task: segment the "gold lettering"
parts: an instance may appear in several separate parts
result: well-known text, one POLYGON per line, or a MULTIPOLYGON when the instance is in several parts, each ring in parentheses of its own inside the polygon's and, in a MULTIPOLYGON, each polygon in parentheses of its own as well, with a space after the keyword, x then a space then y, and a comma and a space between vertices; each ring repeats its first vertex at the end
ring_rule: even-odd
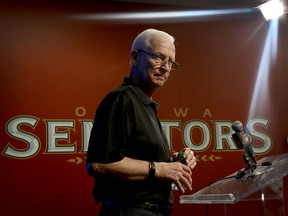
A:
POLYGON ((85 116, 86 113, 86 109, 83 107, 78 107, 78 109, 77 107, 75 111, 76 115, 80 117, 85 116))
POLYGON ((178 117, 183 116, 181 117, 186 117, 187 116, 188 108, 184 108, 186 109, 184 110, 181 108, 177 110, 176 108, 173 108, 175 115, 178 117))
POLYGON ((203 117, 206 117, 208 114, 208 118, 209 116, 211 119, 212 115, 209 109, 207 107, 204 112, 203 117))

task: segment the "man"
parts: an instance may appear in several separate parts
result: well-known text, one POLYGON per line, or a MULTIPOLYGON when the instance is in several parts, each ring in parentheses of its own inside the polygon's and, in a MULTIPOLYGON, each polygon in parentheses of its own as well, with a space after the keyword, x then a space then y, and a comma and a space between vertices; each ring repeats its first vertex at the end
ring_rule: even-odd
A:
POLYGON ((97 108, 88 148, 86 165, 88 173, 95 178, 95 185, 93 193, 96 202, 102 202, 102 207, 99 214, 101 216, 107 215, 111 216, 116 215, 128 216, 143 215, 171 215, 173 197, 171 183, 175 184, 182 193, 187 189, 192 191, 192 170, 196 165, 196 160, 192 151, 188 148, 183 149, 180 154, 175 152, 171 159, 168 143, 157 115, 158 105, 153 101, 152 96, 167 80, 172 69, 176 68, 174 38, 165 32, 152 29, 148 29, 138 35, 132 45, 130 61, 131 65, 129 77, 125 78, 121 86, 107 95, 97 108), (182 162, 179 162, 179 154, 182 162))

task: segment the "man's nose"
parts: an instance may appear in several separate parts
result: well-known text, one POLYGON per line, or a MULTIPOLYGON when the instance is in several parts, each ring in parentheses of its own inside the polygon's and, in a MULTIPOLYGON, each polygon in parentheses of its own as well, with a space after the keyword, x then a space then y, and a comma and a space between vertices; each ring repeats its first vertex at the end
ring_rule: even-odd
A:
POLYGON ((162 70, 163 68, 166 72, 170 72, 171 70, 171 66, 168 61, 166 61, 162 63, 161 68, 162 70))

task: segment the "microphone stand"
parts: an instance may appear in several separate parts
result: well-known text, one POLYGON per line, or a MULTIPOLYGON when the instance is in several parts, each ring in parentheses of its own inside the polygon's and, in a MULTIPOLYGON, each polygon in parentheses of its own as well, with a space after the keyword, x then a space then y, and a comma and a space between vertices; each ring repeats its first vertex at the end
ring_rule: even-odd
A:
POLYGON ((255 176, 261 174, 253 171, 256 169, 257 165, 256 166, 257 162, 256 159, 250 148, 253 148, 250 145, 246 147, 245 146, 244 151, 243 158, 244 162, 246 165, 244 169, 239 171, 236 176, 236 179, 241 179, 248 171, 249 173, 248 178, 251 178, 255 176), (252 158, 253 162, 250 161, 250 157, 252 158))

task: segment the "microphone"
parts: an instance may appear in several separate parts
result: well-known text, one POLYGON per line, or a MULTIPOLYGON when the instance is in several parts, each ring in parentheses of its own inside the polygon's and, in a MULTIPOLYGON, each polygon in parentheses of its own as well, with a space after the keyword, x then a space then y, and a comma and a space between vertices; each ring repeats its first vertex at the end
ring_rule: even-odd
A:
POLYGON ((244 149, 244 153, 243 158, 245 163, 249 168, 250 170, 251 165, 250 161, 250 157, 254 163, 255 164, 257 164, 257 160, 256 160, 252 146, 252 145, 254 142, 253 138, 248 128, 243 128, 243 124, 240 121, 236 120, 238 121, 234 121, 232 125, 232 129, 236 132, 233 134, 232 133, 232 137, 236 144, 239 149, 245 148, 244 149))

